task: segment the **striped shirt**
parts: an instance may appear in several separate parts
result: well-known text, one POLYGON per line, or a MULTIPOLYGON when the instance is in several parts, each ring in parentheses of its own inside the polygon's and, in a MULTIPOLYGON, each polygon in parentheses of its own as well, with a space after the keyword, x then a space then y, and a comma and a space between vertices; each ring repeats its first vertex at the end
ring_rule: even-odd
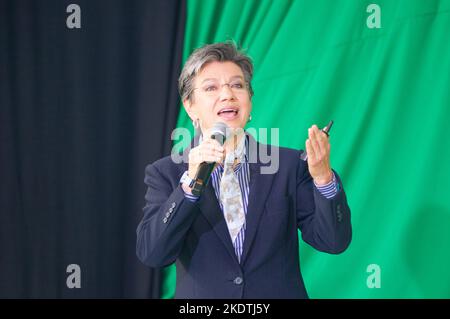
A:
MULTIPOLYGON (((242 196, 243 206, 245 217, 247 214, 248 201, 250 178, 249 165, 247 156, 248 150, 246 145, 245 161, 242 163, 238 163, 234 169, 234 171, 238 178, 242 196)), ((223 213, 223 207, 220 198, 220 182, 224 169, 222 165, 218 165, 213 171, 210 178, 221 209, 223 213)), ((333 171, 333 180, 329 183, 320 187, 314 183, 316 187, 322 195, 329 199, 330 199, 336 195, 338 191, 338 185, 333 171)), ((234 243, 233 244, 238 261, 240 262, 242 253, 245 233, 246 223, 244 223, 234 243)), ((185 193, 185 197, 189 200, 195 202, 199 200, 199 196, 197 196, 185 193)))
MULTIPOLYGON (((241 191, 242 195, 242 200, 245 217, 247 214, 249 187, 250 177, 248 160, 243 163, 238 163, 234 169, 234 172, 238 178, 241 191)), ((223 206, 220 200, 220 184, 224 169, 222 165, 218 165, 211 175, 211 180, 214 190, 222 211, 223 213, 223 206)), ((235 240, 234 245, 235 252, 239 262, 242 254, 246 225, 245 221, 235 240)))

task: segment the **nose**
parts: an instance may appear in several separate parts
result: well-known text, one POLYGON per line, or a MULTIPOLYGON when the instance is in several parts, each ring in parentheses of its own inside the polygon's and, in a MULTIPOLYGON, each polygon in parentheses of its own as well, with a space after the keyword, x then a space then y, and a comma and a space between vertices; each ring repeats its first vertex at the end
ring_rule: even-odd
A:
POLYGON ((234 93, 229 84, 223 84, 221 87, 220 92, 220 96, 219 94, 220 100, 225 100, 229 99, 231 100, 235 99, 235 97, 234 93))

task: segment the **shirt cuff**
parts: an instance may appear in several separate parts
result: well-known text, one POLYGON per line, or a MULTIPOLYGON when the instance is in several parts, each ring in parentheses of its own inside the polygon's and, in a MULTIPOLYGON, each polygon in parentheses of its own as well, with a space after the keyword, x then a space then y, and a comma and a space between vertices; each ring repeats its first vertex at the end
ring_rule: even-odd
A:
MULTIPOLYGON (((185 197, 187 199, 191 202, 197 202, 199 200, 200 196, 192 195, 194 194, 189 194, 184 191, 183 187, 181 187, 185 197)), ((183 175, 180 180, 180 185, 182 185, 183 181, 184 175, 187 174, 187 170, 183 175)))
POLYGON ((333 171, 333 176, 332 181, 325 185, 318 186, 314 181, 314 184, 315 186, 323 196, 329 199, 333 198, 338 192, 338 186, 334 172, 333 171))
POLYGON ((197 202, 199 200, 200 196, 196 196, 194 195, 188 194, 183 190, 185 198, 192 202, 197 202))

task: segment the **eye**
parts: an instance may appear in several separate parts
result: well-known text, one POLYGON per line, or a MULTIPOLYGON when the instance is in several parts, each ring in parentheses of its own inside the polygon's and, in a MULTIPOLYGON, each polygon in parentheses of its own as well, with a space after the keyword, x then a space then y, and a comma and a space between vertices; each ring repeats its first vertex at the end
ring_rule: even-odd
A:
POLYGON ((240 83, 233 83, 231 84, 231 88, 238 89, 242 89, 244 87, 242 83, 238 82, 240 83))
POLYGON ((216 86, 212 85, 208 85, 210 86, 207 86, 203 89, 207 92, 215 91, 216 90, 216 86))

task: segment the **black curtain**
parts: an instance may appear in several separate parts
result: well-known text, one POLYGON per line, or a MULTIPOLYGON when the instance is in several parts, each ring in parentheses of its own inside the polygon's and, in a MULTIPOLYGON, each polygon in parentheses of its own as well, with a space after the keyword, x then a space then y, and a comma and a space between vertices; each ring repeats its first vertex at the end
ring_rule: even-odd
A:
POLYGON ((176 123, 179 107, 176 85, 181 63, 185 18, 185 3, 181 0, 122 0, 50 0, 34 1, 0 0, 0 298, 140 298, 159 297, 161 274, 140 264, 135 255, 136 227, 141 217, 145 191, 143 180, 145 165, 171 152, 170 134, 176 123), (81 12, 81 28, 68 29, 66 8, 72 3, 79 5, 81 12), (79 265, 81 270, 81 288, 68 288, 65 281, 69 275, 66 271, 69 264, 79 265))

